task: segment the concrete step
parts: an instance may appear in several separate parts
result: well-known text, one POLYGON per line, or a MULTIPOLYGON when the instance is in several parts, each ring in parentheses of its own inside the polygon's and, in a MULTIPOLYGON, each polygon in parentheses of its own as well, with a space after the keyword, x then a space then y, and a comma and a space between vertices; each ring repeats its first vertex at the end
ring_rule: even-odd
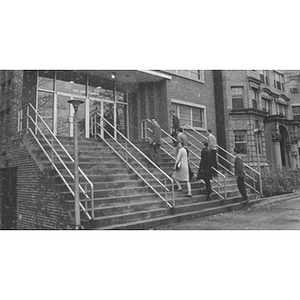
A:
MULTIPOLYGON (((246 204, 241 204, 238 197, 233 197, 223 201, 219 200, 202 203, 194 204, 190 204, 183 207, 177 207, 173 209, 169 209, 168 208, 169 212, 162 216, 155 217, 142 220, 138 220, 126 223, 103 226, 99 226, 94 229, 111 230, 119 230, 123 229, 127 230, 134 229, 134 230, 157 229, 164 226, 177 223, 204 217, 211 215, 217 214, 252 206, 262 201, 262 198, 256 199, 252 199, 246 204)), ((95 225, 97 226, 97 222, 95 225)))

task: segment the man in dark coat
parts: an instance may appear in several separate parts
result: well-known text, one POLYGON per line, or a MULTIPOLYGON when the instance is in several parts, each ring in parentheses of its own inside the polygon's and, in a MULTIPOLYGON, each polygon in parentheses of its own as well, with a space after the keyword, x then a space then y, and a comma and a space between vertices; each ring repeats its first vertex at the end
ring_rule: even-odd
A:
POLYGON ((201 151, 201 159, 197 176, 197 180, 203 179, 205 183, 206 187, 207 195, 207 199, 205 200, 209 201, 211 199, 210 196, 211 192, 212 194, 212 190, 210 181, 212 178, 212 160, 210 152, 208 149, 208 144, 209 143, 205 142, 202 144, 206 147, 201 151))
POLYGON ((176 115, 174 110, 171 110, 170 113, 172 117, 172 130, 173 130, 171 135, 173 138, 174 139, 173 143, 175 146, 176 142, 177 132, 180 127, 180 121, 178 117, 176 115))
POLYGON ((237 180, 237 185, 240 192, 243 198, 244 199, 240 202, 243 203, 243 204, 248 202, 248 197, 246 193, 245 185, 244 180, 245 174, 244 170, 244 166, 243 161, 241 156, 240 151, 238 148, 234 148, 234 152, 236 156, 235 160, 234 165, 235 176, 237 180))

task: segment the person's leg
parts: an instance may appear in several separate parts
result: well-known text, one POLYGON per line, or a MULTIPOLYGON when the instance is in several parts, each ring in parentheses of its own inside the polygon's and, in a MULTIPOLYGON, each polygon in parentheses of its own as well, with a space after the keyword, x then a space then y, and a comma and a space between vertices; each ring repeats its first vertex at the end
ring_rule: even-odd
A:
POLYGON ((191 184, 188 180, 187 182, 187 186, 188 194, 187 193, 188 196, 192 196, 191 189, 191 184))
POLYGON ((244 183, 244 177, 239 177, 238 176, 237 181, 238 188, 243 198, 243 200, 247 200, 248 198, 246 194, 246 191, 244 183))
POLYGON ((206 187, 207 197, 206 201, 207 200, 210 200, 210 195, 212 191, 211 186, 210 179, 204 179, 206 187))
POLYGON ((209 178, 208 180, 207 178, 206 183, 207 194, 211 194, 212 192, 211 183, 209 178))
POLYGON ((162 165, 161 154, 160 146, 159 144, 156 148, 156 164, 160 167, 162 165))
POLYGON ((241 191, 242 189, 243 200, 248 200, 248 199, 245 186, 244 177, 241 177, 241 191))
POLYGON ((211 154, 212 162, 214 169, 212 171, 213 176, 216 176, 217 174, 218 173, 214 170, 218 170, 217 157, 217 151, 215 150, 211 150, 211 154))
MULTIPOLYGON (((155 162, 154 159, 154 150, 153 145, 149 144, 148 143, 147 150, 147 156, 154 162, 155 162)), ((149 165, 151 165, 150 163, 149 161, 149 165)))
POLYGON ((173 178, 178 188, 177 190, 180 191, 178 190, 182 190, 182 188, 178 180, 174 178, 173 178))

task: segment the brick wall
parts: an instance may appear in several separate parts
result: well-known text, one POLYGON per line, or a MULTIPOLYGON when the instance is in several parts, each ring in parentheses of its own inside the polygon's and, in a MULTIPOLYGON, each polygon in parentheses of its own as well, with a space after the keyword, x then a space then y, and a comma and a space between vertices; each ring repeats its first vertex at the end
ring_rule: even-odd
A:
MULTIPOLYGON (((43 229, 72 228, 73 224, 72 220, 59 197, 53 190, 51 185, 47 179, 40 171, 38 167, 23 144, 17 131, 18 117, 18 111, 24 104, 29 102, 34 103, 35 95, 35 90, 33 85, 35 78, 34 73, 19 71, 0 71, 0 82, 2 89, 5 82, 4 90, 0 91, 1 95, 0 102, 0 123, 1 121, 0 142, 1 146, 4 139, 7 141, 7 151, 5 155, 0 155, 0 169, 6 166, 11 167, 18 167, 17 172, 17 186, 15 187, 17 191, 17 229, 43 229), (26 85, 23 85, 24 73, 26 85), (10 84, 7 83, 11 80, 10 84)), ((0 183, 0 224, 2 224, 2 187, 0 183)))
MULTIPOLYGON (((205 70, 204 73, 204 83, 182 77, 172 74, 172 80, 168 81, 167 94, 169 105, 171 104, 171 99, 181 100, 192 103, 204 105, 206 108, 207 128, 210 128, 215 134, 216 130, 215 105, 214 98, 214 92, 213 71, 205 70)), ((169 129, 172 125, 172 119, 169 113, 168 119, 169 129)))

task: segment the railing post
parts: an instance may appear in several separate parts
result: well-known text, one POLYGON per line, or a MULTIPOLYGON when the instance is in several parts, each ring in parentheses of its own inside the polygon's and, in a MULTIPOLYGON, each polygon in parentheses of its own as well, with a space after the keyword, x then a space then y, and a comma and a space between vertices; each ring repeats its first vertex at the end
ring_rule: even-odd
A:
POLYGON ((85 209, 88 210, 87 203, 87 196, 86 198, 87 192, 87 183, 83 184, 85 185, 85 189, 84 187, 85 193, 85 209))
POLYGON ((72 104, 74 109, 74 150, 75 154, 74 155, 74 179, 75 187, 74 191, 75 195, 75 229, 80 229, 81 227, 80 213, 79 186, 79 182, 78 161, 78 109, 80 104, 84 102, 85 101, 72 99, 68 101, 68 102, 72 104))
POLYGON ((18 125, 17 129, 18 127, 18 133, 20 133, 20 110, 18 110, 18 122, 17 127, 18 125))
POLYGON ((165 198, 168 202, 168 196, 167 185, 166 178, 164 175, 165 192, 165 198))
POLYGON ((261 172, 260 161, 259 148, 258 144, 259 140, 259 131, 258 129, 254 129, 254 133, 256 138, 256 145, 257 159, 259 178, 259 186, 260 196, 263 197, 262 188, 261 172))
POLYGON ((128 167, 128 146, 127 141, 125 141, 126 155, 126 161, 128 167))
POLYGON ((28 134, 29 126, 29 107, 27 104, 26 111, 27 116, 26 121, 26 129, 27 129, 26 133, 28 134))
POLYGON ((224 176, 223 180, 224 178, 224 197, 226 201, 227 198, 227 188, 226 181, 226 177, 224 176))
POLYGON ((51 158, 54 163, 54 150, 53 152, 54 148, 54 140, 52 135, 51 137, 51 142, 52 146, 51 153, 51 158))

